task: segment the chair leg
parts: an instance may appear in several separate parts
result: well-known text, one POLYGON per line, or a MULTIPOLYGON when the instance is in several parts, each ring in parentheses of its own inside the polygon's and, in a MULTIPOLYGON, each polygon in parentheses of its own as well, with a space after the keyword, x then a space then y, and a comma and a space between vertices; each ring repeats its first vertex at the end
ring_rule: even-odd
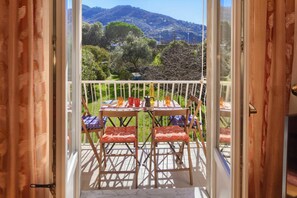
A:
POLYGON ((91 147, 98 162, 99 164, 99 158, 96 147, 95 147, 92 139, 88 131, 84 134, 86 134, 87 138, 89 141, 91 147))
POLYGON ((138 142, 136 142, 135 144, 134 142, 135 148, 135 162, 136 166, 135 170, 136 172, 135 173, 135 178, 136 176, 135 180, 136 178, 135 185, 135 189, 139 188, 138 187, 138 142))
POLYGON ((98 186, 99 190, 101 187, 101 182, 102 168, 102 154, 104 146, 103 143, 100 143, 100 147, 99 162, 99 171, 98 186))
POLYGON ((149 156, 150 154, 149 158, 150 157, 149 172, 149 174, 151 174, 149 177, 150 179, 152 174, 152 162, 153 148, 153 141, 152 139, 150 151, 149 156))
POLYGON ((200 136, 203 149, 205 157, 207 156, 206 153, 206 148, 204 139, 202 135, 202 130, 200 129, 198 129, 200 136))
POLYGON ((189 163, 189 173, 190 181, 190 185, 193 185, 193 181, 192 170, 192 162, 191 158, 190 143, 189 142, 185 143, 187 144, 188 157, 189 163))
MULTIPOLYGON (((106 168, 107 161, 106 154, 106 149, 104 145, 104 143, 102 148, 103 154, 104 157, 102 158, 104 159, 103 162, 104 164, 103 163, 104 167, 104 171, 106 168)), ((102 163, 102 162, 101 161, 101 163, 102 163)))
POLYGON ((157 188, 158 175, 157 170, 158 164, 157 159, 156 146, 155 142, 153 142, 154 156, 154 170, 155 184, 155 188, 157 188))
POLYGON ((193 137, 196 143, 197 147, 197 150, 199 148, 199 144, 197 134, 197 130, 195 130, 197 129, 193 130, 193 137))
POLYGON ((97 139, 98 137, 98 142, 100 140, 100 136, 99 133, 101 132, 97 131, 95 132, 97 139))
POLYGON ((183 159, 184 148, 184 144, 186 143, 182 142, 180 146, 179 150, 177 154, 178 154, 176 158, 176 163, 179 164, 183 164, 182 157, 183 159))

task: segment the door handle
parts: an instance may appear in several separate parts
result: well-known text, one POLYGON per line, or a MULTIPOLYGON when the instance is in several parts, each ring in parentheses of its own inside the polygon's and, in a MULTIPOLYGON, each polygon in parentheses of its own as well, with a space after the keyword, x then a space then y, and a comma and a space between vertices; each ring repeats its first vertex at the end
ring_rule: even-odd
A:
POLYGON ((54 197, 56 196, 55 191, 56 186, 55 183, 52 183, 48 184, 32 184, 31 183, 30 188, 48 188, 50 191, 53 197, 54 197))
POLYGON ((291 87, 291 91, 294 96, 297 96, 297 84, 296 84, 291 87))
POLYGON ((249 116, 252 114, 257 114, 257 110, 250 102, 249 104, 249 116))

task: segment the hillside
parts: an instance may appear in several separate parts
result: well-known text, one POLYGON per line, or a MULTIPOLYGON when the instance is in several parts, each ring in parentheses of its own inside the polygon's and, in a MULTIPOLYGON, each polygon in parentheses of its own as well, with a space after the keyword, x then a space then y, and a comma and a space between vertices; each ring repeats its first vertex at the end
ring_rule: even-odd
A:
MULTIPOLYGON (((149 12, 142 9, 129 6, 117 6, 113 8, 109 9, 105 9, 97 7, 92 8, 85 5, 83 5, 82 9, 82 13, 83 21, 88 23, 101 22, 104 26, 113 21, 121 21, 136 25, 144 32, 145 36, 152 38, 163 43, 167 43, 175 39, 180 40, 188 41, 193 44, 201 42, 202 38, 202 25, 200 25, 180 20, 177 20, 171 17, 160 14, 149 12)), ((205 28, 205 37, 206 35, 206 26, 205 28)))

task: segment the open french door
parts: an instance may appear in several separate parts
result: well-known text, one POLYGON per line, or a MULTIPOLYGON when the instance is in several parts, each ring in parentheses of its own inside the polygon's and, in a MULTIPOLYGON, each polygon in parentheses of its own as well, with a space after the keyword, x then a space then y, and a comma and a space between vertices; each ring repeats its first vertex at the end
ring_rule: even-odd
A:
POLYGON ((208 113, 208 130, 210 139, 207 140, 209 150, 208 159, 210 159, 210 166, 208 170, 210 180, 208 186, 210 197, 217 198, 221 197, 223 198, 232 197, 236 198, 244 196, 243 180, 244 174, 242 170, 244 169, 242 161, 244 151, 243 147, 245 124, 248 116, 247 109, 248 105, 246 101, 246 69, 244 66, 244 49, 243 45, 244 37, 243 15, 242 8, 243 1, 231 0, 210 0, 208 7, 208 37, 207 41, 209 46, 208 53, 208 72, 207 76, 208 96, 208 113))
POLYGON ((81 90, 80 85, 81 81, 80 68, 80 44, 81 38, 80 34, 81 18, 81 2, 77 0, 54 0, 54 32, 54 36, 53 40, 57 42, 55 47, 56 51, 56 66, 54 70, 54 94, 56 94, 56 109, 55 107, 56 133, 57 150, 56 159, 56 191, 57 197, 65 197, 69 198, 76 197, 80 197, 80 136, 81 122, 80 114, 81 110, 80 103, 81 90))

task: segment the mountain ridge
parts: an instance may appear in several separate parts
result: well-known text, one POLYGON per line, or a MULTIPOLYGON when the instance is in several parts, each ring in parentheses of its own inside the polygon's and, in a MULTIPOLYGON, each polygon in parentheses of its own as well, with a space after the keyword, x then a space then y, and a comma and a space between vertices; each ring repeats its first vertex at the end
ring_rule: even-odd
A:
MULTIPOLYGON (((203 25, 176 19, 165 15, 151 12, 135 7, 128 5, 122 5, 114 7, 109 9, 97 7, 90 7, 86 5, 82 5, 82 9, 83 21, 90 23, 101 22, 105 26, 109 23, 113 21, 120 21, 136 25, 144 32, 145 36, 152 38, 162 43, 167 43, 173 40, 180 40, 189 41, 189 43, 195 44, 202 41, 202 33, 203 25)), ((204 26, 205 34, 205 39, 207 30, 206 26, 204 26)))

